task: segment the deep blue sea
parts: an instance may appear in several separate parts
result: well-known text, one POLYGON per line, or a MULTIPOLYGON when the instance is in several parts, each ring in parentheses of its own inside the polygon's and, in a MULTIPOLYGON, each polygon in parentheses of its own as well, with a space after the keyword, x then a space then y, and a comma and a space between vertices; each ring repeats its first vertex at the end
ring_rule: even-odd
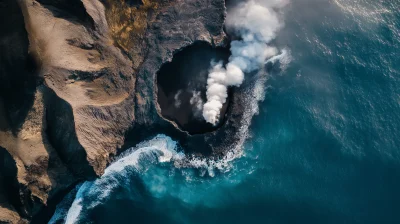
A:
POLYGON ((175 146, 174 140, 162 135, 144 142, 108 168, 105 174, 96 181, 84 183, 67 197, 74 199, 74 203, 66 208, 60 205, 52 221, 65 219, 69 223, 260 223, 400 223, 400 0, 293 0, 285 9, 285 26, 276 37, 273 45, 290 50, 292 60, 284 70, 272 70, 266 83, 265 100, 259 103, 259 113, 254 116, 250 130, 251 135, 243 146, 244 154, 227 165, 225 169, 179 168, 170 160, 179 160, 183 155, 175 146))

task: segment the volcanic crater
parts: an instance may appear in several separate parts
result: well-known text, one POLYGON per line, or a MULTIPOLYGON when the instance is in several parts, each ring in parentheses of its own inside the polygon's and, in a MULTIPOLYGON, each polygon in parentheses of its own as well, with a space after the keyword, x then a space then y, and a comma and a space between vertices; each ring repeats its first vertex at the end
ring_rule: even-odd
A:
POLYGON ((198 41, 186 47, 174 54, 172 61, 163 64, 157 74, 157 101, 160 107, 162 116, 166 119, 174 123, 183 131, 185 131, 192 135, 197 134, 201 134, 214 131, 222 125, 229 105, 229 98, 224 104, 220 114, 220 122, 215 126, 205 121, 202 114, 203 104, 208 100, 206 95, 208 74, 212 63, 216 63, 221 61, 226 64, 230 55, 229 49, 224 47, 214 47, 206 42, 198 41))

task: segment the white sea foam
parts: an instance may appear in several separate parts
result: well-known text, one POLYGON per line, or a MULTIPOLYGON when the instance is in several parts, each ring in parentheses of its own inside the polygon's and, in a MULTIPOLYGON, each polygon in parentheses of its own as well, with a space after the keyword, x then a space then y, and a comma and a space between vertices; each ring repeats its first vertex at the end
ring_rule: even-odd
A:
POLYGON ((70 209, 67 214, 65 223, 68 224, 73 224, 77 222, 75 221, 79 219, 78 218, 82 210, 82 204, 81 204, 83 199, 81 198, 76 199, 78 200, 74 200, 73 204, 72 204, 70 209))
POLYGON ((75 199, 72 204, 66 216, 65 223, 66 224, 75 224, 78 219, 79 216, 82 211, 83 206, 82 203, 83 197, 85 192, 92 186, 93 182, 89 181, 85 182, 80 186, 80 187, 76 195, 75 199))
POLYGON ((68 193, 60 203, 56 206, 56 210, 50 221, 47 223, 52 224, 59 223, 64 220, 65 220, 69 210, 71 207, 75 197, 80 188, 81 188, 82 184, 77 184, 74 189, 68 193))

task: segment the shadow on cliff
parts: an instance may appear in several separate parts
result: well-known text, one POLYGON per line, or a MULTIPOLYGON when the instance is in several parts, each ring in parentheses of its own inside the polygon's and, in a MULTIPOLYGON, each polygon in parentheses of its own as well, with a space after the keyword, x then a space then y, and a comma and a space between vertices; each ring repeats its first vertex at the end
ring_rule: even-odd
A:
POLYGON ((17 168, 16 164, 14 160, 7 150, 1 147, 0 148, 0 205, 9 203, 9 205, 16 209, 20 214, 24 214, 19 210, 22 206, 20 199, 19 186, 17 178, 17 168), (2 201, 2 196, 5 201, 2 201))
MULTIPOLYGON (((43 126, 41 131, 42 141, 45 148, 49 156, 48 161, 47 167, 49 178, 51 182, 51 186, 55 186, 49 193, 49 200, 47 201, 45 206, 41 206, 37 213, 33 214, 31 221, 31 223, 46 223, 50 220, 56 209, 56 206, 63 200, 64 196, 74 188, 78 182, 83 181, 84 177, 75 175, 75 169, 70 167, 71 163, 67 164, 68 159, 62 159, 62 158, 58 150, 54 147, 50 141, 48 134, 49 133, 46 112, 43 116, 43 126)), ((43 91, 47 88, 43 86, 39 87, 39 91, 43 91)), ((81 157, 86 157, 83 152, 81 157)), ((57 141, 57 139, 52 139, 53 141, 57 141)))
POLYGON ((96 175, 93 169, 90 165, 87 159, 87 155, 85 150, 80 144, 76 135, 75 127, 75 123, 71 106, 66 102, 60 98, 50 88, 44 87, 44 99, 46 107, 46 133, 49 142, 57 151, 60 158, 67 166, 75 176, 82 178, 95 178, 96 175))
POLYGON ((5 22, 0 23, 0 98, 2 98, 4 108, 3 115, 8 125, 1 124, 0 128, 7 126, 15 136, 19 132, 26 118, 28 112, 33 105, 34 97, 38 80, 37 73, 38 69, 35 60, 28 52, 29 44, 28 35, 25 29, 24 19, 21 11, 16 1, 12 0, 3 0, 0 5, 0 20, 5 22))
POLYGON ((63 18, 71 22, 75 22, 91 27, 89 28, 94 28, 94 22, 92 18, 87 12, 81 0, 36 0, 40 3, 52 13, 54 17, 63 18))

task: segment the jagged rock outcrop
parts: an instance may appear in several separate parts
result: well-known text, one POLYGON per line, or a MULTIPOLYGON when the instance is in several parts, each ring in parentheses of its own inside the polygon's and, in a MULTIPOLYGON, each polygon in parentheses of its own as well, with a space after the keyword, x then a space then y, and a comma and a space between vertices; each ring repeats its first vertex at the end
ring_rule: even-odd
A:
POLYGON ((225 36, 222 29, 225 16, 224 0, 187 0, 183 1, 153 0, 134 1, 122 0, 2 0, 0 4, 0 16, 3 22, 0 26, 0 161, 4 161, 0 167, 0 222, 20 223, 27 222, 45 206, 56 195, 64 191, 79 180, 90 179, 102 174, 114 155, 121 149, 161 129, 182 139, 188 136, 163 119, 157 110, 155 75, 162 64, 171 60, 174 53, 198 40, 218 45, 222 44, 225 36))

